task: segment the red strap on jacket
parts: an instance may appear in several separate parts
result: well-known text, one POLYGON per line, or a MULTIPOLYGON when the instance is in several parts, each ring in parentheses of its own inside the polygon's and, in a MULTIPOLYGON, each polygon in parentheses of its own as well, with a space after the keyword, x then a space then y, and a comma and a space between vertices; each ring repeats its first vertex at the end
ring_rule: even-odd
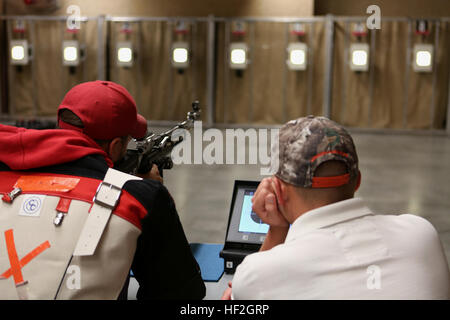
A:
MULTIPOLYGON (((41 194, 74 200, 79 200, 93 204, 93 198, 101 181, 97 179, 66 175, 43 173, 29 173, 9 171, 4 171, 0 173, 0 193, 4 194, 4 199, 11 192, 18 181, 34 180, 35 182, 41 180, 46 182, 41 184, 37 183, 33 189, 29 184, 21 194, 41 194), (68 187, 63 182, 65 178, 72 187, 68 187), (52 191, 51 184, 52 180, 55 186, 52 191), (74 179, 79 180, 76 184, 74 179), (43 191, 42 189, 48 189, 43 191)), ((113 213, 131 223, 142 230, 141 221, 148 212, 143 205, 130 194, 123 189, 119 203, 113 213)))

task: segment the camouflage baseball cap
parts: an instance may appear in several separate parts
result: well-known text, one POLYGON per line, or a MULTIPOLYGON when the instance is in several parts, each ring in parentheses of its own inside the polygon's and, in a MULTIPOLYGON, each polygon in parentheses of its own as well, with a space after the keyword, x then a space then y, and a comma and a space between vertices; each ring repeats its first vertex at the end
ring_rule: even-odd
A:
POLYGON ((353 140, 348 132, 340 125, 335 122, 324 117, 319 117, 309 116, 290 121, 281 128, 279 134, 279 160, 278 169, 275 174, 279 178, 284 181, 299 187, 310 188, 318 188, 337 187, 345 184, 358 175, 358 159, 353 140), (343 175, 331 177, 314 177, 316 169, 323 163, 332 160, 343 161, 347 167, 347 173, 343 175))

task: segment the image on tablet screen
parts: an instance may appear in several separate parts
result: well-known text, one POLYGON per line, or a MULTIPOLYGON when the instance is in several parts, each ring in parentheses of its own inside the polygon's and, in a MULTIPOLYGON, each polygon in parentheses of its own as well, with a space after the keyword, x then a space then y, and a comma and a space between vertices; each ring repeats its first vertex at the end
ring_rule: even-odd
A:
POLYGON ((266 234, 270 226, 264 223, 257 215, 256 213, 252 211, 252 204, 251 200, 253 196, 254 192, 253 190, 249 191, 247 189, 244 193, 244 197, 243 202, 241 214, 239 226, 239 232, 250 233, 255 233, 266 234))

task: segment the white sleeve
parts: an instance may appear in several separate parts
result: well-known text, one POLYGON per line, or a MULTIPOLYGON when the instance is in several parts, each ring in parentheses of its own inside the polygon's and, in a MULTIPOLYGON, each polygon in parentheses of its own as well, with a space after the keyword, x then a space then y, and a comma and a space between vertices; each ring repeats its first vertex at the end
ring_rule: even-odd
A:
POLYGON ((246 257, 242 263, 238 266, 235 272, 232 282, 232 300, 250 300, 261 299, 261 283, 262 279, 259 275, 259 266, 257 262, 258 253, 250 255, 246 257))

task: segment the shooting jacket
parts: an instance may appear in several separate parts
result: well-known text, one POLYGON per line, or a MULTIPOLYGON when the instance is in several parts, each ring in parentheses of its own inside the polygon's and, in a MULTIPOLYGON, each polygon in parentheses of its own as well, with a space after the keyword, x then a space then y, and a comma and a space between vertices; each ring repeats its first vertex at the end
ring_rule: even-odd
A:
POLYGON ((0 227, 0 299, 117 299, 127 280, 131 269, 139 285, 137 299, 202 299, 206 293, 198 265, 192 254, 177 213, 174 202, 168 191, 161 183, 151 180, 126 180, 121 189, 117 204, 112 210, 93 254, 81 255, 74 254, 84 227, 95 205, 93 198, 113 163, 93 140, 79 132, 68 130, 33 130, 0 125, 0 227))

